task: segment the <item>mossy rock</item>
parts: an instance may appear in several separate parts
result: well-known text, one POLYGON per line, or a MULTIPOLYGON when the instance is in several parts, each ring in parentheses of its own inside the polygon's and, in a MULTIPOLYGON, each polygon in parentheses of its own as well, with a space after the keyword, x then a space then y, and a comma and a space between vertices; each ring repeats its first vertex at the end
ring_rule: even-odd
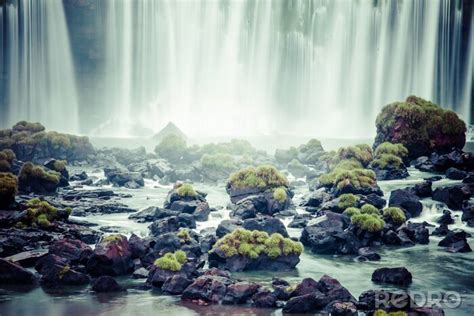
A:
POLYGON ((209 254, 209 263, 211 267, 216 267, 228 269, 231 271, 254 270, 266 269, 273 270, 289 270, 293 269, 299 261, 299 255, 303 252, 303 247, 300 242, 296 242, 277 233, 270 235, 266 232, 254 230, 237 229, 218 240, 209 254))
POLYGON ((59 185, 61 176, 60 173, 53 171, 46 171, 42 166, 37 166, 30 162, 27 162, 23 164, 18 177, 19 179, 19 187, 20 191, 24 192, 47 193, 51 193, 55 192, 59 185))
POLYGON ((18 191, 18 178, 14 175, 10 173, 0 172, 0 209, 8 209, 15 201, 15 197, 18 191))
POLYGON ((165 137, 154 149, 155 153, 160 157, 166 159, 172 163, 181 163, 185 157, 186 153, 188 149, 187 147, 186 140, 175 134, 170 134, 165 137))
POLYGON ((412 159, 420 156, 427 155, 434 151, 443 153, 455 148, 463 149, 466 139, 466 125, 454 112, 444 109, 437 105, 431 102, 415 96, 410 96, 403 102, 396 102, 385 106, 377 117, 376 121, 377 133, 374 144, 374 149, 384 142, 401 143, 408 149, 408 157, 412 159))

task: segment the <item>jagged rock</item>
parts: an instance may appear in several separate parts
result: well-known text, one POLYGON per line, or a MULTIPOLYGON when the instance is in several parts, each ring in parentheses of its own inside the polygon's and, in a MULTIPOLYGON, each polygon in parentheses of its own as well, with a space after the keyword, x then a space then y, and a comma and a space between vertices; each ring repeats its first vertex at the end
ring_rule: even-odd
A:
POLYGON ((442 224, 444 224, 449 225, 454 223, 454 219, 452 218, 451 213, 449 210, 445 210, 444 209, 443 214, 440 218, 437 219, 437 223, 442 224))
POLYGON ((92 253, 92 248, 83 242, 79 240, 69 239, 63 239, 56 242, 50 246, 49 250, 49 254, 54 254, 58 256, 66 259, 73 263, 87 262, 88 259, 92 253))
POLYGON ((304 294, 306 295, 292 297, 285 305, 283 308, 283 313, 306 313, 321 310, 329 303, 329 299, 323 294, 319 293, 304 294))
POLYGON ((182 295, 182 299, 187 300, 201 300, 205 302, 210 302, 217 303, 223 300, 227 291, 228 286, 235 282, 227 276, 219 274, 214 275, 204 274, 196 279, 194 282, 185 289, 182 295))
POLYGON ((149 272, 146 268, 142 267, 134 271, 132 275, 134 279, 144 279, 148 278, 149 274, 149 272))
POLYGON ((373 282, 380 283, 385 283, 401 285, 406 286, 412 283, 412 276, 410 272, 406 268, 402 267, 392 268, 387 268, 379 268, 374 271, 371 278, 373 282))
POLYGON ((182 294, 187 287, 192 283, 192 281, 185 277, 181 275, 174 275, 166 280, 164 283, 162 287, 162 291, 166 293, 168 293, 172 295, 177 295, 182 294))
POLYGON ((129 172, 128 170, 115 168, 105 168, 104 171, 106 177, 109 182, 116 186, 122 187, 123 186, 130 188, 138 188, 144 186, 144 182, 143 178, 141 174, 136 172, 129 172))
POLYGON ((311 215, 309 214, 297 214, 293 219, 288 225, 288 227, 293 228, 304 228, 310 220, 311 219, 311 215))
POLYGON ((247 302, 259 289, 260 285, 252 282, 237 282, 232 284, 227 287, 227 291, 222 303, 230 305, 233 304, 242 304, 247 302))
POLYGON ((432 189, 432 182, 430 181, 424 181, 424 182, 416 184, 411 188, 411 191, 416 195, 421 198, 424 198, 431 197, 433 192, 432 189))
POLYGON ((252 306, 259 308, 275 308, 277 305, 277 298, 270 290, 264 289, 259 289, 251 298, 253 302, 252 306))

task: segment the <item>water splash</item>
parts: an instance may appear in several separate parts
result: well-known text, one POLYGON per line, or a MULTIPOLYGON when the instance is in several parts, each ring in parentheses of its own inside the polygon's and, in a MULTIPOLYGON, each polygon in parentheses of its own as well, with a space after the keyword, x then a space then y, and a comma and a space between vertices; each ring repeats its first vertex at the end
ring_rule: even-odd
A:
POLYGON ((50 129, 72 132, 78 132, 78 105, 73 64, 69 45, 68 34, 63 8, 62 1, 14 0, 1 7, 0 21, 3 41, 1 48, 6 67, 7 77, 4 101, 7 105, 1 125, 10 126, 20 120, 40 121, 50 129))

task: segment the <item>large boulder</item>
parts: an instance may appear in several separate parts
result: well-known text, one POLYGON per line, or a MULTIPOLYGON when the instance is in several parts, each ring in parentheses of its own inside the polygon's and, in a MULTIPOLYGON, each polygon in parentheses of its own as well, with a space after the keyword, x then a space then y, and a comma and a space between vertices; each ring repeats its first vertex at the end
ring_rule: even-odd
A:
POLYGON ((410 158, 414 158, 425 155, 426 156, 434 151, 439 152, 446 152, 454 148, 463 149, 466 139, 466 124, 452 111, 446 110, 431 102, 415 96, 410 96, 403 102, 395 102, 384 107, 376 120, 377 133, 374 144, 374 148, 384 142, 399 143, 403 144, 409 151, 410 158))
POLYGON ((438 246, 446 248, 448 252, 454 252, 452 253, 462 252, 460 253, 467 252, 471 252, 472 250, 467 241, 467 237, 471 235, 460 229, 456 229, 447 233, 446 237, 439 242, 438 246))
POLYGON ((397 189, 392 191, 390 195, 389 202, 389 206, 394 206, 402 208, 412 217, 416 217, 420 215, 423 209, 423 206, 418 196, 413 193, 410 189, 397 189))
POLYGON ((105 176, 109 182, 115 186, 122 187, 122 186, 133 189, 145 186, 144 185, 144 180, 141 174, 136 172, 129 172, 128 170, 117 168, 105 168, 104 171, 105 176))
POLYGON ((93 281, 92 286, 92 290, 98 293, 118 292, 123 290, 123 288, 119 285, 115 279, 109 276, 101 276, 99 277, 93 281))
POLYGON ((248 219, 244 220, 242 226, 244 229, 251 230, 265 231, 269 234, 278 233, 285 237, 289 236, 285 226, 282 221, 277 218, 271 217, 261 217, 257 218, 248 219))
POLYGON ((51 254, 47 256, 40 259, 35 266, 35 268, 41 275, 41 283, 45 285, 51 286, 66 285, 85 285, 90 282, 90 278, 85 274, 77 271, 73 269, 70 265, 68 260, 55 255, 51 254))
POLYGON ((210 303, 218 303, 222 301, 226 295, 228 286, 235 283, 228 274, 222 273, 212 272, 208 272, 198 278, 183 291, 181 298, 184 300, 198 300, 210 303))
POLYGON ((97 276, 106 275, 115 276, 122 275, 133 272, 133 266, 132 255, 127 238, 122 235, 111 235, 102 239, 96 246, 92 254, 87 262, 86 269, 92 275, 97 276))
POLYGON ((71 239, 63 239, 57 241, 50 246, 49 250, 49 254, 54 254, 60 257, 67 259, 72 263, 88 262, 87 261, 92 252, 92 248, 85 243, 79 240, 71 239))

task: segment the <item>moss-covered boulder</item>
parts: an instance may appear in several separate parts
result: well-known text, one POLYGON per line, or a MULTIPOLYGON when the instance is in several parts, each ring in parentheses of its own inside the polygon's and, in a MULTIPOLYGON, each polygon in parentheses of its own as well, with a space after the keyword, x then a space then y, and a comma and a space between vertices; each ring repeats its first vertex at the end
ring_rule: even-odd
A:
POLYGON ((168 252, 156 259, 150 267, 150 271, 148 276, 147 283, 155 287, 162 287, 170 278, 175 278, 174 282, 168 284, 168 290, 171 292, 181 292, 185 289, 177 283, 187 283, 188 285, 192 282, 190 280, 197 270, 197 266, 194 261, 189 259, 185 251, 178 250, 174 252, 168 252), (180 287, 179 291, 176 290, 180 287), (175 277, 181 277, 178 279, 175 277))
POLYGON ((291 147, 288 149, 277 149, 275 152, 275 158, 278 163, 284 165, 295 159, 301 163, 307 165, 315 165, 319 164, 321 156, 325 153, 320 141, 316 139, 311 139, 305 144, 303 144, 298 147, 291 147))
POLYGON ((16 225, 16 226, 21 228, 30 226, 34 227, 38 227, 46 229, 52 226, 56 221, 65 220, 68 218, 71 212, 70 209, 64 210, 59 210, 55 207, 46 201, 42 200, 38 198, 33 198, 26 203, 26 217, 22 218, 16 225))
POLYGON ((206 221, 208 218, 211 210, 206 198, 207 194, 199 191, 194 188, 192 184, 179 182, 175 184, 173 189, 169 191, 163 206, 166 209, 176 212, 176 215, 181 214, 189 214, 193 216, 196 221, 206 221))
POLYGON ((225 181, 230 174, 238 170, 238 165, 236 159, 232 155, 228 154, 220 153, 214 154, 204 154, 201 158, 199 168, 204 180, 211 182, 216 182, 221 180, 225 181))
POLYGON ((64 159, 69 161, 84 160, 90 155, 94 153, 94 149, 87 137, 65 134, 53 131, 46 131, 44 126, 39 123, 34 123, 23 121, 16 123, 11 129, 0 130, 0 149, 11 149, 19 160, 26 161, 40 161, 51 158, 64 159))
POLYGON ((377 180, 388 180, 401 179, 405 178, 409 176, 404 160, 408 157, 408 150, 404 145, 400 144, 393 144, 389 142, 384 142, 377 147, 375 151, 375 159, 370 163, 369 168, 373 170, 376 174, 377 180))
POLYGON ((5 149, 0 151, 0 172, 11 172, 12 170, 12 165, 16 157, 15 153, 10 149, 5 149))
POLYGON ((375 148, 384 142, 401 143, 408 149, 410 158, 414 158, 425 155, 429 155, 432 152, 439 152, 443 153, 449 151, 453 148, 463 149, 466 138, 466 124, 452 111, 446 110, 431 102, 415 96, 410 96, 403 102, 396 102, 385 106, 377 117, 376 121, 377 133, 373 147, 375 148))
POLYGON ((108 275, 113 276, 123 275, 132 272, 134 267, 132 259, 132 253, 127 238, 122 235, 114 234, 102 238, 96 246, 86 265, 87 272, 94 276, 108 275))
POLYGON ((15 197, 18 191, 18 179, 14 174, 4 172, 0 172, 0 209, 6 209, 10 208, 15 201, 15 197))
POLYGON ((303 250, 302 244, 294 241, 279 234, 275 233, 271 235, 265 232, 254 230, 237 229, 218 240, 209 254, 209 266, 234 271, 257 270, 285 271, 294 269, 299 262, 299 257, 303 250))
POLYGON ((41 166, 37 166, 30 162, 27 162, 23 164, 18 177, 19 179, 19 187, 20 191, 27 193, 32 192, 43 194, 54 193, 59 186, 61 177, 60 173, 53 171, 47 171, 41 166))

